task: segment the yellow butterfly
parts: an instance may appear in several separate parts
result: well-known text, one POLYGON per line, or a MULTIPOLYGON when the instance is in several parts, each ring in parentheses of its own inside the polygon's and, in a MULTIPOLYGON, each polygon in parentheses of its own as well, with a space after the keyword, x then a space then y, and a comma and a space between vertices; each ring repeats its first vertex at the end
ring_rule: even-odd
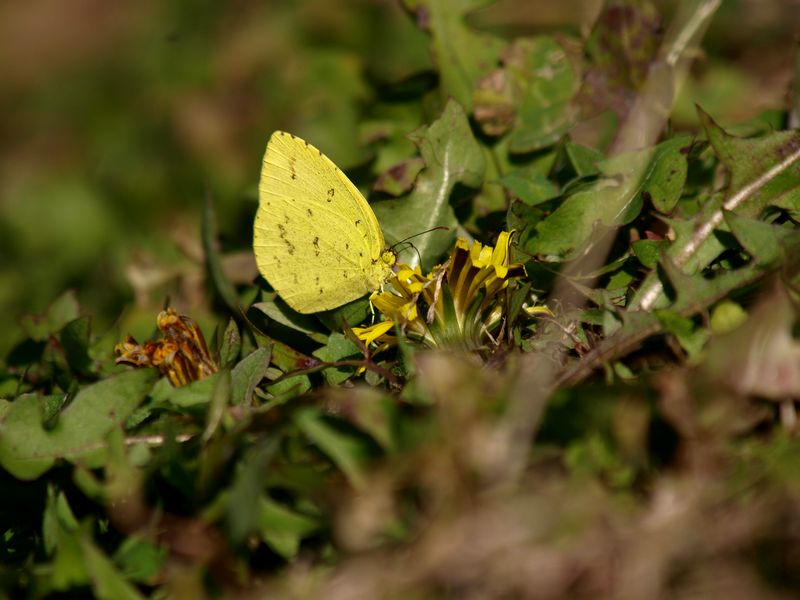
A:
POLYGON ((263 160, 259 190, 259 204, 254 225, 254 252, 259 271, 289 306, 301 313, 311 313, 335 308, 381 288, 391 274, 397 256, 386 248, 383 235, 376 217, 365 198, 340 169, 319 150, 307 142, 286 132, 276 131, 270 138, 263 160))

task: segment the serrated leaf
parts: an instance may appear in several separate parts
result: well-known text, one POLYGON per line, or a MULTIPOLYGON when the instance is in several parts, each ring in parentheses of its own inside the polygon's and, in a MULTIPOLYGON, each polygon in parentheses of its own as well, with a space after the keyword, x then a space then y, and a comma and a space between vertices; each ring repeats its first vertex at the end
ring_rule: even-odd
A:
POLYGON ((439 118, 429 126, 420 128, 410 136, 417 145, 426 166, 425 170, 419 175, 413 192, 406 197, 373 203, 373 208, 380 221, 388 243, 393 243, 440 226, 448 227, 449 231, 432 231, 415 239, 414 244, 416 251, 410 250, 401 254, 401 259, 413 267, 421 261, 423 268, 428 269, 448 250, 452 242, 457 221, 449 200, 453 187, 458 183, 477 188, 482 184, 485 167, 485 159, 482 149, 472 134, 464 109, 457 102, 450 100, 439 118))
POLYGON ((487 0, 404 0, 405 7, 413 13, 419 26, 431 35, 431 54, 437 67, 441 97, 445 100, 453 98, 470 113, 472 105, 472 93, 477 81, 489 73, 506 44, 501 39, 475 31, 467 24, 466 14, 487 4, 487 0))
POLYGON ((790 236, 798 236, 797 228, 791 227, 780 227, 738 215, 729 211, 724 211, 725 221, 736 238, 759 265, 768 266, 784 259, 786 255, 786 251, 784 247, 784 241, 790 236))
POLYGON ((17 477, 26 480, 34 479, 49 469, 57 459, 86 460, 103 455, 105 447, 104 439, 113 428, 119 427, 148 394, 157 375, 153 370, 133 370, 104 380, 81 389, 67 408, 62 411, 56 424, 50 431, 42 428, 40 398, 32 394, 21 396, 14 401, 0 424, 0 465, 17 477))
POLYGON ((373 186, 373 191, 386 194, 397 197, 409 192, 413 187, 417 177, 420 172, 425 166, 423 159, 419 157, 414 157, 398 163, 394 165, 379 175, 373 186))
MULTIPOLYGON (((730 184, 727 193, 729 197, 751 183, 800 147, 800 131, 792 130, 775 132, 764 137, 752 139, 740 138, 729 134, 723 129, 707 114, 698 107, 698 113, 712 147, 720 160, 730 170, 730 184)), ((800 217, 800 160, 793 164, 768 182, 755 194, 739 206, 735 212, 743 216, 758 217, 766 206, 774 206, 788 210, 796 220, 800 217)))
POLYGON ((503 54, 503 67, 479 81, 473 96, 475 118, 487 135, 498 136, 510 130, 509 151, 513 153, 530 153, 552 144, 565 134, 576 118, 575 110, 569 104, 580 83, 578 68, 557 41, 547 35, 531 38, 517 38, 503 54))
POLYGON ((642 193, 651 182, 653 175, 660 172, 659 163, 666 158, 670 158, 689 141, 687 137, 677 137, 651 148, 624 154, 605 160, 599 166, 604 177, 571 195, 548 217, 535 225, 536 233, 527 242, 525 249, 532 253, 552 258, 566 256, 572 250, 583 246, 595 233, 598 229, 626 224, 637 217, 643 205, 642 193))

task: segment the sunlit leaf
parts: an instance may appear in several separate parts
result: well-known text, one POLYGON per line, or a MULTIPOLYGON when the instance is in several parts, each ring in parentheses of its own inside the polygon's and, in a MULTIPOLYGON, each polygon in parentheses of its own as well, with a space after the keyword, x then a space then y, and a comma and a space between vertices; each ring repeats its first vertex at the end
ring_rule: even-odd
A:
POLYGON ((156 374, 150 370, 135 370, 112 377, 83 388, 61 413, 55 426, 49 430, 42 428, 39 398, 33 394, 18 397, 9 409, 0 425, 0 465, 20 479, 34 479, 49 469, 57 459, 84 460, 95 462, 105 449, 104 438, 115 427, 119 427, 145 397, 152 387, 156 374))

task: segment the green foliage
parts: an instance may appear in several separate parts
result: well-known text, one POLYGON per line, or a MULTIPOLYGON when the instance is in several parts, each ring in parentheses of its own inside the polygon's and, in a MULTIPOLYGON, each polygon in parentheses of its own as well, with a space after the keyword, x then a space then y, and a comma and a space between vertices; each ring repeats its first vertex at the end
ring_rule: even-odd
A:
MULTIPOLYGON (((122 18, 110 8, 98 30, 73 22, 25 39, 25 55, 44 55, 37 78, 9 63, 0 103, 25 108, 4 127, 20 147, 0 152, 1 329, 0 399, 0 597, 514 597, 670 597, 737 592, 744 597, 793 597, 800 586, 797 527, 800 474, 796 404, 800 396, 800 155, 798 69, 788 23, 776 22, 760 36, 742 37, 744 2, 695 13, 715 3, 606 1, 597 16, 571 14, 572 3, 494 3, 483 0, 406 0, 396 3, 305 2, 206 6, 174 0, 122 18), (259 160, 270 132, 277 127, 302 136, 327 153, 369 198, 389 244, 424 272, 448 259, 457 235, 492 245, 501 231, 514 230, 511 261, 526 265, 524 277, 502 290, 500 325, 476 323, 472 353, 426 349, 405 322, 392 326, 393 347, 365 346, 351 329, 377 320, 366 298, 318 315, 297 315, 257 275, 251 249, 259 160), (159 340, 154 317, 166 303, 197 319, 218 372, 177 388, 157 369, 116 365, 113 347, 130 331, 138 340, 159 340), (787 77, 756 58, 766 49, 795 68, 792 96, 759 82, 770 67, 774 88, 787 77), (44 51, 55 32, 79 48, 59 62, 44 51)), ((480 319, 485 291, 474 292, 461 315, 454 290, 435 279, 449 314, 431 327, 435 341, 457 347, 466 320, 480 319)))

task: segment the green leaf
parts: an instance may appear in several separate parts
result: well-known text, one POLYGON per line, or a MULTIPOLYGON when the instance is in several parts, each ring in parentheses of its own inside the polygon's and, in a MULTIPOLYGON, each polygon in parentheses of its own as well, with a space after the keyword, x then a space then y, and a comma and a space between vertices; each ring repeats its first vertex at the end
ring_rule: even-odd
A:
POLYGON ((700 357, 700 353, 708 339, 709 335, 708 331, 704 328, 695 324, 692 320, 667 310, 658 310, 655 313, 666 332, 673 334, 688 355, 690 360, 695 361, 700 357))
POLYGON ((621 119, 625 118, 643 86, 656 59, 662 36, 662 20, 654 3, 648 0, 611 0, 604 3, 602 11, 595 21, 594 27, 585 47, 588 58, 587 71, 581 91, 581 102, 591 108, 587 112, 591 114, 610 109, 621 119))
POLYGON ((59 394, 57 395, 50 395, 41 397, 42 418, 41 421, 44 428, 48 430, 52 429, 57 422, 61 410, 66 404, 71 394, 59 394))
POLYGON ((154 404, 162 404, 166 403, 185 408, 206 404, 210 402, 215 385, 219 376, 219 372, 200 380, 194 381, 182 387, 175 387, 170 384, 167 378, 163 378, 154 386, 151 394, 151 398, 154 404))
POLYGON ((659 164, 666 159, 671 165, 676 153, 680 154, 679 149, 688 143, 688 137, 681 136, 667 141, 654 147, 613 157, 602 162, 599 166, 604 176, 589 187, 580 190, 570 196, 547 218, 535 225, 536 234, 528 240, 525 249, 532 253, 552 258, 563 257, 573 250, 580 247, 592 238, 599 227, 613 227, 628 223, 637 217, 643 205, 642 193, 651 185, 660 190, 653 177, 661 174, 665 168, 659 164))
MULTIPOLYGON (((723 129, 707 114, 698 107, 700 118, 712 147, 720 160, 730 172, 730 182, 727 194, 731 196, 779 163, 800 146, 800 131, 792 130, 775 132, 764 137, 752 139, 740 138, 729 134, 723 129)), ((788 210, 795 219, 800 219, 800 160, 795 163, 767 183, 755 194, 736 209, 738 215, 753 217, 760 217, 764 207, 773 206, 788 210)))
POLYGON ((710 316, 709 323, 712 333, 716 335, 724 334, 733 331, 747 320, 748 315, 741 305, 731 300, 724 300, 715 306, 710 316))
POLYGON ((650 201, 657 210, 665 214, 671 213, 681 196, 687 178, 688 166, 686 151, 691 142, 690 136, 678 136, 658 145, 652 160, 652 169, 642 187, 642 192, 646 200, 650 201))
POLYGON ((229 370, 225 369, 218 372, 215 378, 216 382, 211 393, 209 404, 206 414, 206 425, 202 437, 203 441, 206 442, 213 436, 221 424, 226 413, 226 409, 231 405, 232 395, 232 376, 229 370))
POLYGON ((217 238, 217 225, 214 204, 210 192, 207 192, 202 224, 202 240, 207 270, 214 288, 233 314, 240 312, 239 299, 233 286, 225 274, 220 255, 217 238))
POLYGON ((238 327, 234 319, 230 319, 223 334, 219 350, 219 366, 221 369, 232 368, 236 363, 241 352, 242 342, 238 327))
MULTIPOLYGON (((370 315, 374 314, 374 310, 367 298, 361 298, 331 310, 321 312, 316 315, 319 320, 332 332, 340 332, 347 327, 355 326, 365 321, 370 315)), ((314 338, 317 341, 324 344, 327 340, 322 335, 314 338)))
POLYGON ((649 269, 654 269, 657 265, 664 250, 669 247, 669 241, 665 240, 638 240, 632 243, 631 247, 635 255, 642 265, 649 269))
POLYGON ((786 241, 791 237, 797 238, 798 232, 795 227, 785 227, 773 225, 738 215, 725 210, 724 215, 726 224, 730 227, 731 231, 744 248, 753 258, 758 265, 766 267, 783 261, 786 257, 786 241))
POLYGON ((65 590, 71 587, 89 584, 90 578, 80 541, 81 536, 79 531, 66 531, 62 529, 59 535, 58 546, 52 565, 51 584, 56 590, 65 590))
POLYGON ((261 302, 253 304, 252 307, 260 311, 264 314, 272 321, 288 328, 292 330, 300 332, 308 336, 315 341, 324 342, 324 335, 320 334, 318 330, 319 328, 314 317, 302 314, 292 309, 276 294, 271 294, 271 300, 261 302))
POLYGON ((89 354, 90 338, 90 317, 82 317, 69 322, 61 330, 59 337, 64 353, 66 359, 70 369, 78 375, 87 376, 91 374, 93 362, 89 354))
POLYGON ((385 395, 377 388, 366 386, 358 386, 350 389, 331 390, 329 397, 329 402, 335 413, 340 415, 356 427, 370 436, 387 452, 393 451, 396 447, 395 430, 397 411, 395 400, 385 395))
POLYGON ((300 430, 328 456, 341 470, 353 486, 359 489, 364 487, 366 483, 365 464, 370 454, 368 445, 355 434, 343 431, 331 424, 320 410, 313 408, 308 408, 297 411, 293 416, 293 420, 300 430))
POLYGON ((413 187, 417 177, 420 172, 425 167, 425 163, 421 157, 414 157, 398 163, 382 173, 376 180, 373 186, 373 191, 386 194, 397 197, 409 192, 413 187))
POLYGON ((414 191, 408 196, 398 199, 375 202, 373 207, 389 242, 394 243, 438 226, 450 227, 450 231, 432 231, 414 240, 415 250, 402 254, 403 261, 413 266, 421 261, 423 268, 428 269, 449 249, 452 242, 457 221, 448 199, 456 183, 476 188, 482 184, 485 167, 485 158, 480 146, 473 136, 464 110, 457 102, 450 100, 440 118, 429 126, 420 128, 409 136, 419 148, 426 167, 417 179, 414 191))
POLYGON ((275 441, 262 441, 248 449, 237 465, 230 491, 226 498, 226 504, 225 517, 231 539, 236 543, 241 543, 250 534, 259 529, 260 511, 256 508, 263 496, 264 482, 264 475, 274 457, 277 447, 275 441))
POLYGON ((133 582, 147 583, 152 581, 165 565, 168 557, 167 549, 156 545, 136 535, 133 535, 124 539, 114 554, 113 559, 120 569, 125 578, 133 582))
POLYGON ((270 362, 271 348, 263 347, 257 349, 242 360, 234 367, 231 373, 232 386, 231 403, 238 406, 251 406, 254 391, 265 375, 270 362))
POLYGON ((84 556, 85 565, 88 572, 95 597, 101 600, 144 600, 144 596, 140 594, 136 588, 129 583, 117 569, 111 560, 98 548, 91 541, 87 535, 81 539, 81 546, 84 556))
POLYGON ((79 306, 74 290, 68 290, 55 300, 42 315, 25 315, 20 320, 20 324, 30 338, 36 341, 44 341, 63 328, 66 324, 79 318, 79 306))
POLYGON ((275 397, 284 397, 289 398, 299 396, 309 391, 312 387, 311 382, 308 376, 304 374, 291 376, 266 386, 267 391, 275 397))
POLYGON ((431 34, 431 53, 439 75, 440 94, 443 100, 453 98, 470 113, 472 109, 472 94, 477 81, 487 75, 496 63, 505 45, 501 39, 474 31, 466 22, 466 14, 488 4, 487 0, 404 0, 405 7, 412 12, 419 26, 431 34))
MULTIPOLYGON (((314 351, 313 355, 322 361, 332 363, 337 361, 355 358, 361 355, 359 348, 349 339, 342 334, 338 333, 334 333, 329 336, 328 341, 326 345, 314 351)), ((324 373, 327 382, 332 385, 337 385, 343 382, 352 376, 355 369, 354 367, 339 367, 335 368, 325 368, 324 373)))
POLYGON ((515 170, 504 175, 499 179, 499 183, 515 197, 528 206, 533 206, 557 197, 559 193, 557 186, 553 183, 545 176, 536 172, 527 172, 524 170, 515 170))
POLYGON ((58 546, 61 538, 62 531, 66 531, 70 532, 78 530, 79 524, 72 511, 63 492, 56 493, 52 485, 47 487, 47 503, 44 511, 42 529, 45 552, 50 556, 58 546))
POLYGON ((576 175, 581 178, 596 175, 600 172, 598 165, 604 158, 604 155, 597 149, 572 142, 567 142, 565 146, 566 154, 576 175))
POLYGON ((517 38, 503 54, 503 68, 490 74, 479 83, 473 97, 475 117, 485 133, 496 137, 510 130, 509 151, 513 153, 529 153, 553 144, 569 129, 577 116, 570 102, 580 83, 578 68, 557 41, 547 35, 533 38, 517 38))
POLYGON ((89 461, 105 451, 105 436, 115 427, 119 427, 147 395, 151 388, 156 374, 151 370, 132 370, 83 388, 62 412, 55 426, 50 431, 42 428, 40 398, 32 394, 22 395, 14 401, 0 424, 0 465, 17 477, 26 480, 34 479, 49 469, 57 459, 66 458, 73 461, 81 459, 89 461))
POLYGON ((294 511, 279 503, 269 498, 260 497, 257 503, 257 526, 262 539, 270 548, 285 559, 289 560, 296 557, 301 539, 319 528, 319 524, 317 520, 294 511))

